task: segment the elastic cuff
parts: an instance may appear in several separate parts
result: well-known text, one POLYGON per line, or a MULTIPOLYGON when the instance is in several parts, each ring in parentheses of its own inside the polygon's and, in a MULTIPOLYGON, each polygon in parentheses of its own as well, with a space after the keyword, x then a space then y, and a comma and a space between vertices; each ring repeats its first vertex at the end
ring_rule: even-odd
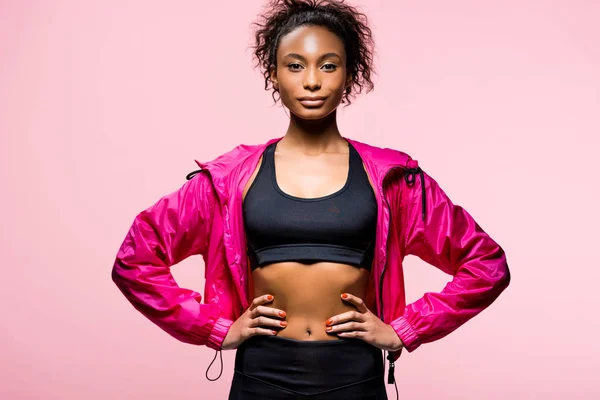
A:
POLYGON ((206 343, 207 347, 216 350, 220 350, 222 346, 223 341, 227 334, 229 329, 234 321, 221 317, 219 317, 215 323, 206 343))
POLYGON ((390 324, 394 329, 402 341, 404 346, 408 352, 412 352, 421 345, 420 339, 415 331, 403 315, 395 320, 390 324))

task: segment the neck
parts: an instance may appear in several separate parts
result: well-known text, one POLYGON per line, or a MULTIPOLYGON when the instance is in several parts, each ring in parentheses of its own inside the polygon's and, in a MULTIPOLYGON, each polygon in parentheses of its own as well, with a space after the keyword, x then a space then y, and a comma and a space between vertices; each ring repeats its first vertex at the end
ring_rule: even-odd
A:
POLYGON ((339 131, 336 118, 337 110, 335 110, 324 118, 316 120, 309 120, 300 118, 290 112, 290 122, 285 136, 280 142, 283 146, 278 145, 278 149, 291 149, 294 151, 299 151, 308 155, 315 155, 326 152, 343 152, 347 145, 339 131))

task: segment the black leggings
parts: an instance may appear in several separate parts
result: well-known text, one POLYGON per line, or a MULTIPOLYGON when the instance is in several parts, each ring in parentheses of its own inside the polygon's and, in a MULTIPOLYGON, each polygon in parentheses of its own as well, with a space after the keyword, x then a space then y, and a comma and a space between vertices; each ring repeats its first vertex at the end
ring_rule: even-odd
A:
POLYGON ((277 336, 257 335, 245 340, 236 350, 235 370, 228 400, 312 399, 317 400, 387 400, 384 379, 383 357, 381 350, 359 339, 351 338, 341 338, 337 340, 301 341, 277 336))

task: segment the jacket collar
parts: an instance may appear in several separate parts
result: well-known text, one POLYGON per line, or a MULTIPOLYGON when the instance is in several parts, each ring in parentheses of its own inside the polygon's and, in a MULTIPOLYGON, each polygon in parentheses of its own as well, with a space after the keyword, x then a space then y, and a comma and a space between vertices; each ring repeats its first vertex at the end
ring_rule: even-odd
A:
MULTIPOLYGON (((237 179, 239 183, 247 181, 247 177, 252 174, 264 150, 271 144, 282 139, 283 137, 270 138, 266 143, 254 145, 241 144, 211 161, 205 162, 195 160, 196 164, 210 173, 214 187, 222 204, 226 204, 230 196, 230 191, 233 189, 231 179, 237 179)), ((344 137, 357 151, 361 157, 370 176, 381 192, 383 188, 383 181, 390 168, 401 167, 414 171, 418 169, 418 162, 405 153, 394 149, 382 148, 344 137)), ((243 190, 243 186, 236 189, 243 190)))

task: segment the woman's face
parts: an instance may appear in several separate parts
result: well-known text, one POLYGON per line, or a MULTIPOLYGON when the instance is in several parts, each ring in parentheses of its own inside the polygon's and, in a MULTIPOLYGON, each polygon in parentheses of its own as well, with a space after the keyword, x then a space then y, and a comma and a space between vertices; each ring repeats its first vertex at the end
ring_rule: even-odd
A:
POLYGON ((279 91, 282 103, 296 116, 303 119, 312 120, 324 118, 336 109, 340 103, 346 87, 351 83, 351 76, 347 76, 346 65, 346 55, 343 43, 339 37, 322 26, 302 26, 282 37, 277 52, 277 68, 271 71, 271 79, 274 85, 279 91), (320 98, 313 100, 302 100, 311 97, 320 98))

